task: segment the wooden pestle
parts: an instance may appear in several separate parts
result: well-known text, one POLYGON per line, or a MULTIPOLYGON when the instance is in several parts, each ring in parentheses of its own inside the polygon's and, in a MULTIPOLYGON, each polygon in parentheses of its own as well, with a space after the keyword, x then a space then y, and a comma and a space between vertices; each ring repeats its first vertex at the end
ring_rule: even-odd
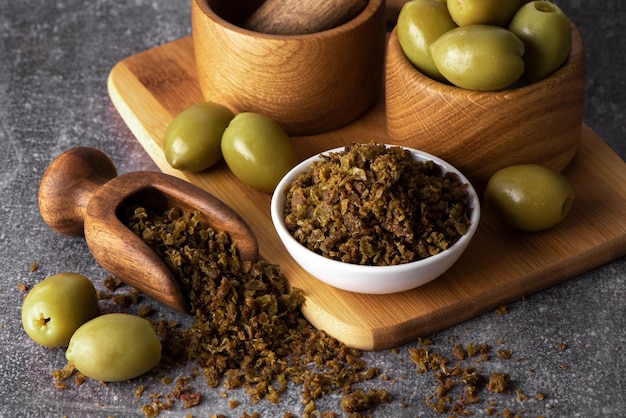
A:
POLYGON ((39 209, 45 222, 55 231, 67 235, 84 235, 88 246, 97 262, 113 275, 157 300, 182 312, 189 312, 188 302, 182 293, 177 281, 162 259, 139 237, 126 226, 119 217, 124 209, 139 205, 160 213, 173 206, 187 212, 198 212, 202 222, 218 230, 228 232, 236 246, 242 260, 255 260, 258 256, 258 242, 251 228, 236 212, 220 200, 197 186, 172 176, 156 172, 135 172, 117 176, 114 165, 104 153, 90 147, 77 147, 64 152, 53 161, 43 175, 38 194, 39 209))
POLYGON ((245 29, 268 34, 283 35, 299 35, 324 31, 333 28, 349 21, 358 15, 367 5, 368 0, 319 0, 315 1, 307 0, 267 0, 250 16, 244 24, 245 29))

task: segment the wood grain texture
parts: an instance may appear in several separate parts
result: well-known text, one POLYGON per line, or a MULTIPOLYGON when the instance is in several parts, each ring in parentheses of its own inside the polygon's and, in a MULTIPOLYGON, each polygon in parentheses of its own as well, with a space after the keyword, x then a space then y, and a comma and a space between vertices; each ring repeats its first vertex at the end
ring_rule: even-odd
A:
POLYGON ((219 12, 225 15, 235 14, 225 2, 193 0, 191 10, 195 57, 197 64, 200 90, 205 100, 217 102, 229 107, 235 112, 251 111, 265 114, 281 125, 292 136, 330 131, 353 121, 370 109, 378 100, 382 91, 386 34, 385 29, 384 0, 369 0, 363 12, 345 25, 323 32, 299 36, 283 36, 260 34, 226 22, 210 6, 219 4, 225 9, 219 12))
POLYGON ((77 147, 58 156, 49 166, 44 173, 38 189, 38 202, 39 210, 46 224, 54 231, 65 235, 80 236, 84 234, 84 224, 87 207, 91 199, 98 189, 111 179, 117 176, 117 170, 109 158, 103 152, 86 147, 77 147))
MULTIPOLYGON (((394 295, 366 295, 340 291, 315 280, 295 264, 279 241, 270 219, 270 196, 255 191, 237 181, 223 164, 203 173, 189 174, 172 169, 165 160, 161 149, 163 134, 170 120, 186 107, 203 99, 194 72, 192 38, 186 37, 124 59, 113 68, 109 77, 109 90, 112 101, 134 134, 161 170, 196 184, 214 194, 238 211, 250 224, 258 237, 261 256, 280 265, 293 285, 304 289, 307 298, 302 312, 314 325, 349 345, 367 350, 388 348, 414 340, 560 282, 626 254, 626 163, 586 126, 582 128, 580 145, 575 158, 564 172, 576 190, 577 198, 567 219, 556 228, 538 233, 523 233, 512 231, 501 225, 485 212, 473 241, 461 259, 443 276, 420 288, 394 295)), ((293 138, 301 159, 328 149, 354 142, 391 142, 385 130, 385 105, 382 99, 373 109, 354 123, 326 134, 293 138)))
POLYGON ((284 35, 299 35, 319 32, 333 28, 347 22, 359 14, 367 4, 368 0, 319 0, 315 1, 305 0, 266 0, 246 21, 245 28, 262 33, 284 35))
POLYGON ((516 164, 534 162, 562 171, 576 154, 583 122, 585 87, 585 56, 581 34, 572 24, 572 48, 569 58, 561 68, 539 82, 517 88, 488 92, 466 90, 438 82, 422 74, 414 68, 403 53, 395 29, 390 35, 386 60, 386 101, 388 133, 395 143, 423 150, 443 158, 461 170, 474 184, 478 190, 483 188, 491 175, 500 168, 516 164))

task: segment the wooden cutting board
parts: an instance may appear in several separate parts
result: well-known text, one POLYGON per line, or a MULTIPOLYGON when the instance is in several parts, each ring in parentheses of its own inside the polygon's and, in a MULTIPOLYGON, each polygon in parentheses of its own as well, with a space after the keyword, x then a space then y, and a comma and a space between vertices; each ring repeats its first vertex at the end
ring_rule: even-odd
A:
MULTIPOLYGON (((192 38, 186 37, 124 59, 112 69, 108 82, 110 96, 115 106, 138 140, 161 170, 197 185, 220 198, 240 213, 251 225, 258 236, 262 257, 280 265, 293 285, 304 289, 307 298, 302 312, 314 325, 347 344, 365 350, 375 350, 393 347, 414 340, 560 282, 626 254, 626 163, 586 126, 583 130, 580 151, 564 173, 577 191, 577 199, 567 219, 555 228, 537 233, 518 233, 503 227, 484 213, 479 229, 467 251, 452 269, 431 283, 414 290, 392 295, 364 295, 338 290, 313 278, 297 266, 283 247, 271 223, 269 207, 271 198, 240 183, 223 164, 201 174, 189 174, 172 169, 165 160, 162 151, 162 138, 168 124, 174 116, 187 107, 203 100, 195 76, 192 38)), ((323 135, 293 138, 301 159, 328 149, 354 142, 390 142, 385 131, 384 100, 361 119, 346 127, 323 135)))

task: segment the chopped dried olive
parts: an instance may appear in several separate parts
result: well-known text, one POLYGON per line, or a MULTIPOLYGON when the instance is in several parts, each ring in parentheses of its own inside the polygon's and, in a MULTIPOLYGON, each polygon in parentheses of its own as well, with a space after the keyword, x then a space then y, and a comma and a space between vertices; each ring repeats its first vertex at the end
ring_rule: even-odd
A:
POLYGON ((342 151, 324 155, 296 177, 287 191, 284 216, 287 229, 301 244, 325 257, 349 263, 367 265, 396 265, 423 259, 447 249, 466 233, 469 225, 469 198, 466 184, 462 183, 455 173, 445 172, 433 161, 417 161, 407 149, 370 143, 349 145, 342 151))
MULTIPOLYGON (((341 391, 349 395, 354 384, 377 377, 380 371, 376 368, 367 368, 359 350, 349 348, 320 330, 316 330, 299 312, 305 296, 301 290, 292 288, 278 266, 263 260, 253 262, 240 260, 236 247, 227 233, 200 223, 198 214, 184 212, 176 208, 170 208, 161 215, 141 207, 130 208, 125 224, 145 241, 169 267, 187 297, 194 314, 193 324, 186 330, 162 320, 156 322, 156 329, 162 340, 165 363, 175 364, 181 361, 193 361, 200 366, 207 384, 213 388, 221 384, 228 389, 244 387, 254 402, 263 399, 278 403, 289 382, 301 385, 303 403, 314 405, 314 400, 332 392, 341 391)), ((354 395, 361 403, 367 400, 372 408, 377 403, 388 401, 389 396, 381 391, 368 396, 354 395)), ((194 395, 180 396, 186 406, 198 401, 194 395)), ((196 393, 186 388, 185 393, 196 393)))

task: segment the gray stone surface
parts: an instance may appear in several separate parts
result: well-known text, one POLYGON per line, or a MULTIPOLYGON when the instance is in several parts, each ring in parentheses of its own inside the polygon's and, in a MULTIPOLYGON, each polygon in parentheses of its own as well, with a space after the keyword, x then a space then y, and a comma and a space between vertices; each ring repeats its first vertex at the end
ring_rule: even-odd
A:
MULTIPOLYGON (((78 0, 0 0, 0 241, 0 417, 113 417, 142 416, 140 406, 148 402, 147 394, 135 399, 134 392, 138 382, 103 385, 91 381, 65 390, 56 389, 50 371, 65 364, 64 349, 45 350, 30 341, 21 328, 20 315, 23 293, 18 288, 19 282, 31 286, 47 276, 62 271, 73 271, 88 275, 101 288, 106 274, 94 261, 82 239, 62 237, 51 231, 42 221, 37 208, 37 189, 42 173, 53 157, 71 147, 85 145, 97 147, 109 155, 120 171, 157 170, 113 108, 106 90, 106 77, 115 63, 130 55, 190 34, 189 2, 181 0, 86 1, 78 0), (34 261, 40 263, 36 272, 29 272, 34 261)), ((484 416, 491 401, 500 415, 505 407, 525 417, 620 417, 626 412, 626 263, 624 257, 508 306, 507 316, 491 312, 432 335, 432 350, 449 356, 453 342, 482 342, 512 350, 514 360, 497 359, 476 365, 484 374, 505 370, 512 376, 512 388, 522 390, 531 399, 518 402, 514 393, 496 395, 481 391, 482 402, 469 408, 478 416, 484 416), (533 399, 538 392, 545 393, 545 400, 533 399)), ((558 2, 582 31, 588 57, 588 75, 585 120, 622 158, 626 157, 626 93, 624 71, 626 64, 626 2, 622 0, 562 0, 558 2)), ((364 354, 369 364, 379 366, 392 380, 375 382, 376 386, 387 388, 396 401, 373 411, 373 416, 417 417, 441 417, 425 404, 426 395, 433 393, 433 376, 417 374, 407 354, 414 342, 398 349, 364 354)), ((261 416, 280 417, 287 411, 302 415, 298 386, 293 387, 278 406, 264 401, 253 405, 241 391, 222 398, 223 389, 209 389, 199 379, 197 386, 204 396, 200 407, 185 412, 178 404, 160 416, 210 416, 211 412, 236 417, 257 411, 261 416), (239 399, 242 405, 230 410, 229 399, 239 399)), ((319 409, 340 411, 339 396, 332 396, 318 402, 319 409)), ((166 393, 170 387, 155 379, 147 379, 148 392, 166 393)), ((171 319, 179 316, 159 306, 160 314, 171 319)), ((174 370, 182 375, 186 370, 174 370)))

